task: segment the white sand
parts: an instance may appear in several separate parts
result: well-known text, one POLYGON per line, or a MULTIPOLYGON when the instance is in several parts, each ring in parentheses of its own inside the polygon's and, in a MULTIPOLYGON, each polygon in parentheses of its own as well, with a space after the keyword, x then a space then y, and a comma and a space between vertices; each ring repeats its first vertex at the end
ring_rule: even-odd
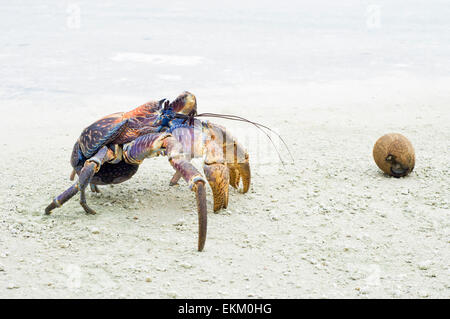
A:
MULTIPOLYGON (((449 244, 450 172, 450 92, 448 30, 449 22, 438 18, 446 12, 438 1, 432 8, 411 4, 405 11, 382 2, 381 28, 368 31, 365 24, 365 4, 345 7, 307 7, 254 9, 231 7, 218 17, 216 10, 202 7, 167 9, 161 5, 142 13, 143 2, 133 9, 116 4, 104 7, 81 3, 81 28, 67 29, 65 5, 10 7, 10 12, 20 8, 20 19, 1 13, 8 32, 4 33, 0 90, 0 143, 2 147, 0 209, 0 297, 17 297, 236 298, 426 298, 450 298, 449 244), (167 186, 173 171, 166 158, 148 159, 132 180, 113 187, 103 187, 101 196, 88 193, 88 202, 99 214, 92 216, 85 215, 76 197, 45 218, 42 211, 53 198, 69 186, 71 147, 83 128, 105 114, 129 109, 151 99, 173 98, 186 88, 198 96, 199 112, 222 112, 244 116, 273 127, 284 136, 296 160, 283 168, 269 143, 256 129, 239 123, 222 121, 249 149, 253 171, 251 191, 245 195, 231 189, 229 209, 209 214, 207 243, 203 253, 196 252, 197 218, 194 197, 183 182, 175 187, 167 186), (409 138, 416 149, 416 167, 409 177, 396 179, 381 174, 370 155, 376 139, 387 132, 400 132, 409 138), (21 24, 22 19, 34 19, 34 27, 21 24), (193 50, 186 50, 185 37, 193 50)), ((208 189, 208 207, 211 212, 211 194, 208 189)), ((285 160, 288 154, 278 145, 285 160)))

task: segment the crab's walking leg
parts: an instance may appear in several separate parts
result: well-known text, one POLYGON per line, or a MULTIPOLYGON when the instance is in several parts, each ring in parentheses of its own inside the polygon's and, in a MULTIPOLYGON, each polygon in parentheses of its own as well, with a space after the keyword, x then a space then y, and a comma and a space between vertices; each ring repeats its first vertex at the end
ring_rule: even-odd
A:
POLYGON ((85 194, 85 189, 81 189, 80 192, 80 205, 82 206, 86 213, 94 215, 96 214, 96 212, 88 206, 86 201, 85 194))
POLYGON ((161 133, 159 134, 150 134, 144 135, 125 145, 123 149, 123 155, 126 162, 132 164, 140 164, 145 158, 165 154, 169 155, 169 161, 176 171, 175 176, 179 173, 183 179, 187 181, 191 190, 195 192, 197 202, 199 225, 198 250, 202 251, 205 245, 207 228, 207 213, 206 202, 205 181, 200 173, 189 161, 191 154, 185 154, 183 151, 183 146, 175 137, 168 133, 161 133))
POLYGON ((81 191, 81 196, 80 203, 87 213, 96 213, 88 207, 85 200, 84 191, 90 180, 95 173, 99 170, 101 165, 107 160, 111 153, 108 153, 109 149, 105 146, 98 151, 95 155, 85 162, 85 163, 79 174, 78 181, 54 199, 52 203, 45 208, 45 214, 50 214, 52 210, 63 205, 67 201, 71 198, 79 191, 81 191))
POLYGON ((182 174, 178 171, 176 171, 173 176, 171 180, 170 181, 169 185, 172 186, 177 185, 179 180, 182 176, 182 174))
POLYGON ((76 173, 75 169, 73 169, 69 178, 72 182, 73 181, 76 175, 76 173))
POLYGON ((97 185, 90 183, 89 185, 92 192, 97 193, 101 193, 101 192, 97 185))
POLYGON ((165 148, 169 157, 169 161, 174 168, 188 184, 192 191, 194 191, 196 195, 197 206, 198 210, 199 228, 198 251, 202 251, 205 245, 207 229, 207 211, 206 202, 205 181, 200 173, 189 161, 192 154, 184 154, 182 145, 174 136, 170 136, 165 139, 163 145, 165 148))

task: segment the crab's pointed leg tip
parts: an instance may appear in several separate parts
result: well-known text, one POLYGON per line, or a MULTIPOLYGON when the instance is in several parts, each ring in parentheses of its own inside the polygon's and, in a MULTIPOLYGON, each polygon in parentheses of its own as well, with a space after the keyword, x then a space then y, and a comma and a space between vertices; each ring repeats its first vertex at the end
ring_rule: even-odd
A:
POLYGON ((57 207, 57 206, 54 201, 52 203, 48 205, 45 209, 45 215, 49 215, 53 212, 51 211, 57 207))
POLYGON ((198 211, 199 228, 198 241, 198 250, 199 252, 203 250, 206 241, 207 227, 207 213, 206 198, 205 185, 203 181, 196 182, 196 195, 198 211))

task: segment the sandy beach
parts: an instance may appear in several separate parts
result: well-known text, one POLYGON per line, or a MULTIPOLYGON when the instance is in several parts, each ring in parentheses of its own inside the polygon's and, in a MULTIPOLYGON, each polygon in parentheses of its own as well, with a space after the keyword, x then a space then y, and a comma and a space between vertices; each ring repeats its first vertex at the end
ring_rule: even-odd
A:
MULTIPOLYGON (((268 2, 238 2, 221 9, 200 1, 191 5, 137 2, 132 7, 115 1, 107 5, 98 3, 45 1, 40 4, 21 2, 6 5, 0 16, 2 50, 0 54, 0 144, 4 152, 0 167, 0 298, 450 298, 450 59, 449 10, 443 0, 427 4, 414 1, 347 2, 344 6, 321 0, 315 5, 295 2, 278 7, 268 2), (129 110, 150 100, 173 99, 185 89, 196 95, 200 112, 232 113, 268 125, 282 135, 295 158, 293 163, 280 142, 275 143, 286 163, 283 167, 273 147, 263 134, 245 123, 210 119, 229 128, 249 151, 253 182, 247 195, 230 188, 229 208, 213 214, 211 192, 208 188, 208 235, 204 252, 196 252, 197 220, 195 197, 184 182, 171 188, 168 184, 174 171, 165 157, 146 160, 132 180, 118 185, 101 187, 102 194, 87 193, 87 201, 98 213, 86 216, 76 197, 46 217, 43 211, 53 198, 71 185, 69 156, 82 129, 106 114, 129 110), (372 146, 380 136, 392 132, 402 133, 412 142, 416 153, 416 169, 406 178, 392 178, 382 173, 372 159, 372 146)), ((201 169, 201 160, 194 160, 194 164, 201 169)))

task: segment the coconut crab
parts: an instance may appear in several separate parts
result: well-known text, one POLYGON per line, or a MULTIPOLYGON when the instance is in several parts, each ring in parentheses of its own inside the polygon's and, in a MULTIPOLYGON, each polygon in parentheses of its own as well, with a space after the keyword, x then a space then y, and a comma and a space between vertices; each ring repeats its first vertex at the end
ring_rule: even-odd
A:
POLYGON ((213 194, 214 212, 227 207, 228 203, 229 185, 238 189, 241 180, 243 194, 249 190, 251 177, 248 153, 238 141, 223 127, 210 122, 197 119, 197 104, 195 96, 188 92, 184 92, 171 102, 165 99, 146 103, 128 112, 115 113, 102 118, 84 129, 74 145, 70 161, 73 168, 70 178, 72 182, 77 174, 79 180, 56 197, 45 209, 47 216, 54 209, 61 206, 80 191, 80 204, 87 214, 95 214, 94 210, 87 205, 85 191, 88 184, 93 192, 99 192, 98 185, 117 184, 130 179, 137 171, 140 164, 148 157, 167 156, 175 172, 169 184, 174 186, 181 177, 186 181, 196 197, 199 223, 198 251, 202 251, 205 245, 207 228, 206 181, 210 185, 213 194), (204 157, 203 168, 206 178, 191 164, 190 159, 204 157))

